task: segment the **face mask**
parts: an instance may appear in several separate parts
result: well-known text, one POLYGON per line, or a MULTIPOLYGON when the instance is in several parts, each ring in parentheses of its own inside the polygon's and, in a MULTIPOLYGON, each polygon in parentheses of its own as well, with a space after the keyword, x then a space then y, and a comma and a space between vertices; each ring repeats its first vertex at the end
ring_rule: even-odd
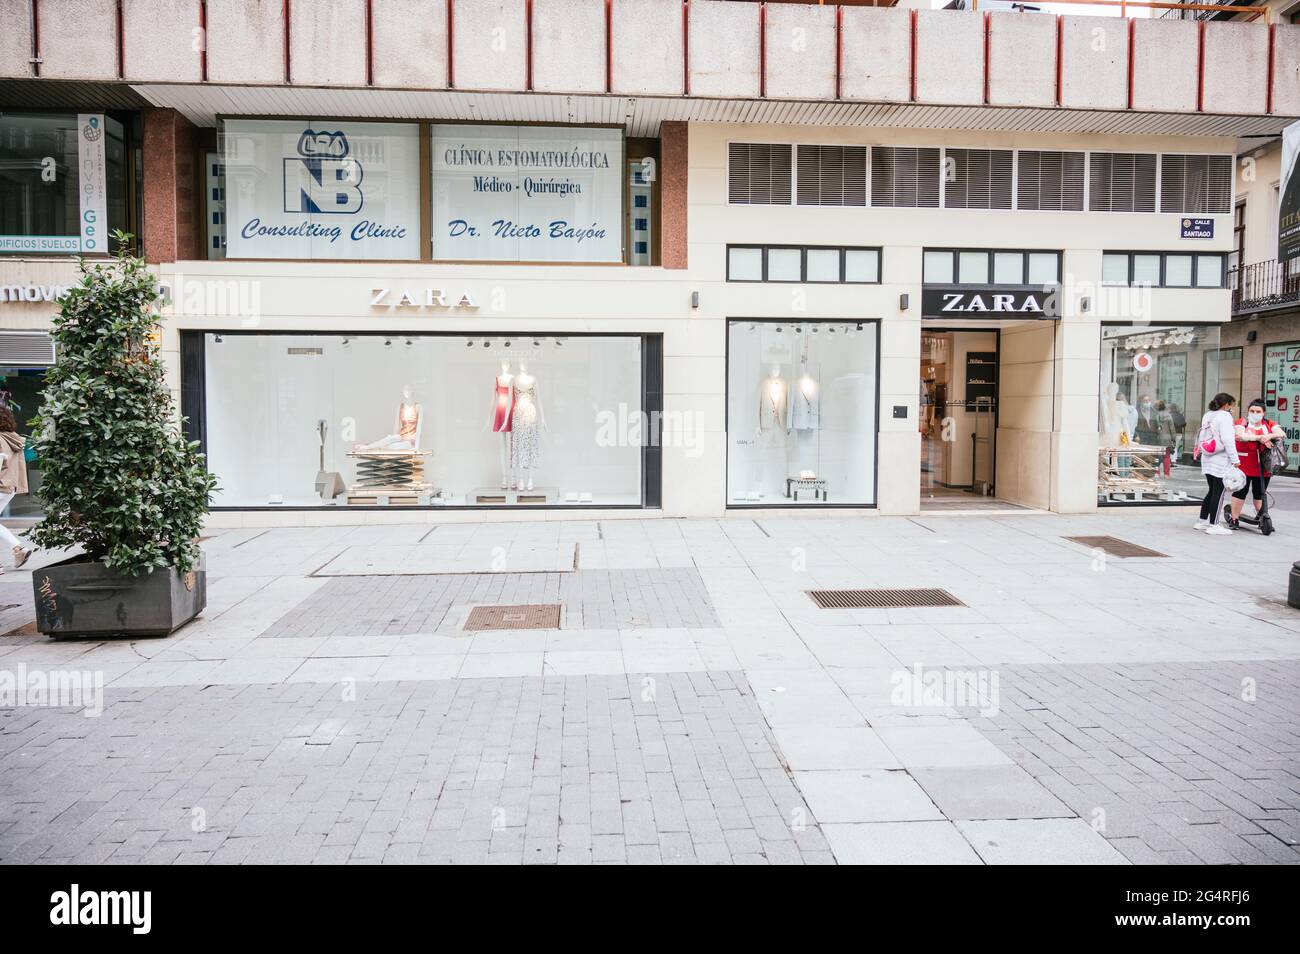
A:
POLYGON ((1250 412, 1248 415, 1248 419, 1251 424, 1257 424, 1261 422, 1263 418, 1263 412, 1250 412))

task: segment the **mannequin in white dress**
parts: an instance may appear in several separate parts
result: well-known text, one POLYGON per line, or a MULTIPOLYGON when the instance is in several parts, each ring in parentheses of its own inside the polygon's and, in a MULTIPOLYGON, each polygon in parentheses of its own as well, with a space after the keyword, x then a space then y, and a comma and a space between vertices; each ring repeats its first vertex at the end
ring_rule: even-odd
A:
POLYGON ((511 446, 511 460, 520 489, 532 491, 534 487, 533 472, 540 460, 540 432, 545 429, 545 420, 537 390, 537 381, 528 371, 526 365, 521 363, 519 373, 514 377, 513 388, 514 405, 511 446))
POLYGON ((419 449, 422 433, 423 416, 422 405, 414 401, 412 385, 407 384, 402 387, 403 399, 397 410, 395 424, 395 432, 369 444, 357 445, 356 449, 363 451, 386 451, 415 450, 419 449))
POLYGON ((511 372, 511 364, 507 361, 502 361, 500 374, 495 377, 494 394, 487 425, 488 429, 497 434, 499 439, 499 454, 501 478, 500 489, 518 486, 512 472, 510 448, 511 444, 514 407, 514 376, 511 372))
POLYGON ((788 424, 789 387, 781 374, 780 364, 773 364, 767 377, 760 382, 758 401, 758 417, 756 430, 758 451, 754 463, 754 483, 758 493, 775 492, 774 488, 779 487, 782 477, 780 473, 772 473, 773 467, 784 466, 785 454, 784 450, 788 424))
POLYGON ((1128 432, 1129 416, 1127 403, 1118 397, 1118 383, 1110 382, 1105 386, 1103 399, 1101 403, 1102 423, 1101 441, 1103 446, 1110 447, 1120 446, 1122 433, 1128 432))

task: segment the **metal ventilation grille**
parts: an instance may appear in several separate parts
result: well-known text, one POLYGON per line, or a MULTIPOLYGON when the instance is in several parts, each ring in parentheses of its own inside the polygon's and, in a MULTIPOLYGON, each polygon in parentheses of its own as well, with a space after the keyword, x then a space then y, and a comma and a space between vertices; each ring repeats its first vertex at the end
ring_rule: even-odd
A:
POLYGON ((931 148, 873 146, 871 156, 871 204, 876 207, 939 208, 940 162, 940 149, 931 148))
POLYGON ((799 145, 797 149, 797 203, 802 206, 866 206, 866 146, 799 145))
POLYGON ((966 606, 944 589, 875 589, 871 590, 814 590, 806 591, 819 608, 914 608, 966 606))
POLYGON ((1227 213, 1232 210, 1233 156, 1221 156, 1166 154, 1161 156, 1161 211, 1184 214, 1197 213, 1227 213))
POLYGON ((55 359, 54 343, 49 334, 38 332, 0 332, 0 365, 33 365, 40 366, 53 364, 55 359))
POLYGON ((948 208, 993 209, 1012 209, 1013 154, 1011 150, 998 150, 950 148, 945 150, 945 173, 944 206, 948 208))
POLYGON ((1094 152, 1089 155, 1089 211, 1152 212, 1156 211, 1156 170, 1157 160, 1155 154, 1115 153, 1094 152))
POLYGON ((1079 152, 1020 150, 1017 156, 1018 163, 1017 208, 1023 210, 1079 211, 1084 209, 1085 153, 1079 152))
POLYGON ((561 608, 559 604, 533 604, 529 605, 496 605, 478 606, 473 608, 463 628, 465 631, 555 629, 559 628, 561 608))
POLYGON ((1122 558, 1137 557, 1148 557, 1167 558, 1167 554, 1156 551, 1110 536, 1079 536, 1063 538, 1091 549, 1100 549, 1109 555, 1122 558))
POLYGON ((733 204, 764 205, 791 205, 793 169, 791 144, 729 143, 729 202, 733 204))

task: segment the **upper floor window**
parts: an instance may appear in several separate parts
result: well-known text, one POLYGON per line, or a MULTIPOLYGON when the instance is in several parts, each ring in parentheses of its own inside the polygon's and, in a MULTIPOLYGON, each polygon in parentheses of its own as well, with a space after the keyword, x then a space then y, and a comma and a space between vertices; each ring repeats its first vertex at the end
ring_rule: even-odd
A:
POLYGON ((727 248, 727 280, 733 282, 771 282, 876 284, 880 282, 880 248, 819 247, 738 245, 727 248))
POLYGON ((801 205, 822 206, 866 206, 866 158, 867 150, 865 146, 799 145, 797 149, 797 203, 801 205))
POLYGON ((928 284, 991 285, 998 286, 1042 286, 1059 283, 1061 274, 1061 253, 1056 251, 1007 250, 989 249, 926 249, 923 254, 923 283, 928 284))
POLYGON ((1102 284, 1178 288, 1220 288, 1225 286, 1225 255, 1217 253, 1106 252, 1103 256, 1102 284))
POLYGON ((1013 150, 966 149, 949 148, 945 150, 944 175, 944 204, 945 208, 994 209, 1012 209, 1012 182, 1013 150))
POLYGON ((879 207, 938 208, 940 191, 940 148, 873 146, 871 160, 871 205, 879 207))
POLYGON ((99 114, 6 112, 0 115, 0 253, 33 254, 92 254, 113 252, 109 240, 114 229, 133 231, 128 185, 131 157, 129 128, 113 116, 99 114))
POLYGON ((1017 155, 1017 208, 1024 210, 1065 211, 1083 211, 1084 204, 1085 153, 1079 152, 1020 150, 1017 155))

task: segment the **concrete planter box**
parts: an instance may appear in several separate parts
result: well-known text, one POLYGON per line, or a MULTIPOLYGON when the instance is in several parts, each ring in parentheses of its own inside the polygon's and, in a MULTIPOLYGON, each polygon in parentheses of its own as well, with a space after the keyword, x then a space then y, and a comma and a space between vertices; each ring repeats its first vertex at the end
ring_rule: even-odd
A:
POLYGON ((135 577, 126 576, 100 562, 78 557, 32 571, 37 630, 49 636, 166 636, 200 614, 206 605, 206 571, 203 558, 193 571, 183 574, 170 568, 135 577))

